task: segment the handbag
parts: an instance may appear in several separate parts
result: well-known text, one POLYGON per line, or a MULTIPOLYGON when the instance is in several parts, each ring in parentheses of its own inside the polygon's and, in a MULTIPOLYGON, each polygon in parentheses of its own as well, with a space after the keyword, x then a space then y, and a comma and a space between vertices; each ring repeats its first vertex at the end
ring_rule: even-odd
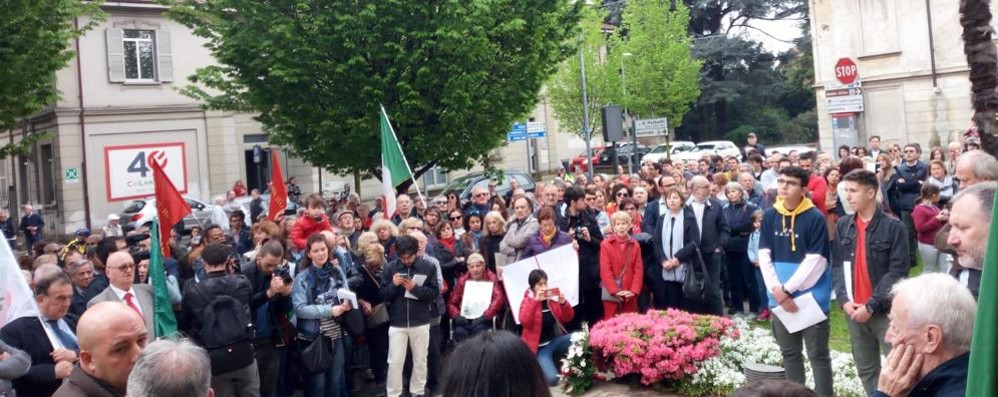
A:
MULTIPOLYGON (((372 307, 370 315, 365 318, 365 326, 367 330, 377 328, 389 322, 390 320, 387 304, 383 302, 372 307)), ((365 266, 361 265, 364 270, 372 279, 380 291, 380 283, 376 277, 365 266)))
MULTIPOLYGON (((622 301, 620 298, 614 295, 610 294, 608 290, 605 286, 601 286, 601 300, 608 302, 621 303, 622 301)), ((627 259, 624 263, 621 273, 619 277, 615 277, 615 283, 619 291, 622 287, 622 280, 627 268, 627 265, 633 257, 632 255, 628 255, 627 259)), ((629 253, 633 254, 633 250, 629 253)))
POLYGON ((696 255, 696 262, 699 266, 699 272, 692 268, 687 269, 682 286, 682 291, 685 298, 690 300, 703 301, 706 295, 706 291, 705 284, 707 275, 707 271, 703 256, 698 246, 694 246, 696 255))
MULTIPOLYGON (((359 307, 352 307, 351 309, 340 316, 336 318, 343 329, 350 335, 355 337, 363 335, 366 328, 365 320, 362 312, 359 307)), ((344 288, 348 288, 348 281, 346 277, 345 270, 341 269, 340 272, 344 288)))
POLYGON ((318 334, 310 338, 299 333, 297 340, 298 349, 292 350, 293 358, 298 364, 301 369, 308 374, 312 375, 324 372, 329 369, 332 363, 332 351, 331 341, 325 336, 318 334))

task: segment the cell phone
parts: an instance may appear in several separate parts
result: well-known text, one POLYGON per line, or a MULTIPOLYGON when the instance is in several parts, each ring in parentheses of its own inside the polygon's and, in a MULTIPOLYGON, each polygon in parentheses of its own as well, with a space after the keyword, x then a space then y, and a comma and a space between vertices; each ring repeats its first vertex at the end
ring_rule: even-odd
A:
POLYGON ((192 236, 191 243, 193 245, 199 245, 201 241, 201 236, 194 236, 193 238, 192 236))
POLYGON ((560 290, 557 288, 549 288, 551 289, 547 289, 545 293, 545 297, 550 298, 556 297, 560 294, 560 290))

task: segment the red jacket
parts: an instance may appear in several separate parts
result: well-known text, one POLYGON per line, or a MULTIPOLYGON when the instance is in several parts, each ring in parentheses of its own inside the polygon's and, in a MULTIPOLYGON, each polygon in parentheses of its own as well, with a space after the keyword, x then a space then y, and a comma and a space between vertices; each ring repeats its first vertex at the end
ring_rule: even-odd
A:
POLYGON ((308 239, 312 234, 327 230, 332 230, 328 217, 322 213, 320 220, 316 220, 310 216, 304 215, 298 218, 292 227, 290 234, 293 243, 296 249, 301 250, 305 248, 308 239))
MULTIPOLYGON (((485 269, 484 280, 475 280, 478 281, 488 281, 493 283, 491 302, 489 306, 484 313, 484 318, 491 319, 495 317, 503 307, 504 300, 503 291, 496 275, 488 269, 485 269)), ((459 316, 465 286, 466 282, 470 280, 470 273, 466 273, 458 279, 447 304, 447 309, 449 316, 453 319, 459 316)))
POLYGON ((639 296, 642 289, 643 277, 643 271, 642 256, 639 244, 632 238, 621 239, 616 233, 604 239, 600 248, 600 273, 602 285, 611 294, 615 294, 621 290, 616 284, 615 279, 623 273, 622 288, 639 296))
POLYGON ((809 182, 806 190, 810 192, 810 198, 816 208, 817 207, 823 215, 827 216, 826 200, 828 187, 827 182, 821 175, 810 175, 809 182))
MULTIPOLYGON (((543 318, 541 301, 534 300, 531 295, 531 291, 527 290, 520 307, 520 313, 519 318, 521 322, 522 330, 521 338, 534 353, 537 353, 542 331, 543 318)), ((564 328, 563 324, 570 322, 574 317, 574 310, 567 300, 561 304, 548 304, 558 326, 564 328)))

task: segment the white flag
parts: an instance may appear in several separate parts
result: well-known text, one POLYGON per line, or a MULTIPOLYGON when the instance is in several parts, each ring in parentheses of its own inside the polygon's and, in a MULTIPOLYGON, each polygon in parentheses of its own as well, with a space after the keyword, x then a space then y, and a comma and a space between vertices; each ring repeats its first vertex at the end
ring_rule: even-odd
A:
POLYGON ((24 278, 11 249, 6 242, 6 238, 0 231, 0 328, 17 318, 38 315, 38 310, 29 286, 24 278))

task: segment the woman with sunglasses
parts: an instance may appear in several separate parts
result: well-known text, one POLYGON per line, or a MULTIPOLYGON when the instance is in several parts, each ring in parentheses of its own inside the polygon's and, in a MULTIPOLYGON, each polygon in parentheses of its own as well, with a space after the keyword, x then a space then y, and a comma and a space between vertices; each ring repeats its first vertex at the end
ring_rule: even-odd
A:
POLYGON ((619 202, 623 199, 631 197, 631 191, 629 187, 621 183, 619 183, 614 185, 612 189, 611 188, 610 202, 606 204, 606 211, 608 215, 612 215, 616 211, 619 206, 619 202))
POLYGON ((449 192, 446 197, 446 210, 448 213, 452 211, 460 210, 460 202, 458 196, 456 192, 449 192))
POLYGON ((450 210, 447 219, 451 226, 456 237, 459 238, 465 233, 464 225, 463 221, 464 217, 463 213, 459 210, 450 210))
MULTIPOLYGON (((621 211, 617 211, 626 213, 631 221, 632 226, 628 232, 632 235, 642 233, 642 222, 643 220, 642 213, 638 207, 634 199, 622 199, 619 205, 621 211)), ((604 235, 611 235, 616 233, 615 227, 612 226, 611 233, 604 235)))

